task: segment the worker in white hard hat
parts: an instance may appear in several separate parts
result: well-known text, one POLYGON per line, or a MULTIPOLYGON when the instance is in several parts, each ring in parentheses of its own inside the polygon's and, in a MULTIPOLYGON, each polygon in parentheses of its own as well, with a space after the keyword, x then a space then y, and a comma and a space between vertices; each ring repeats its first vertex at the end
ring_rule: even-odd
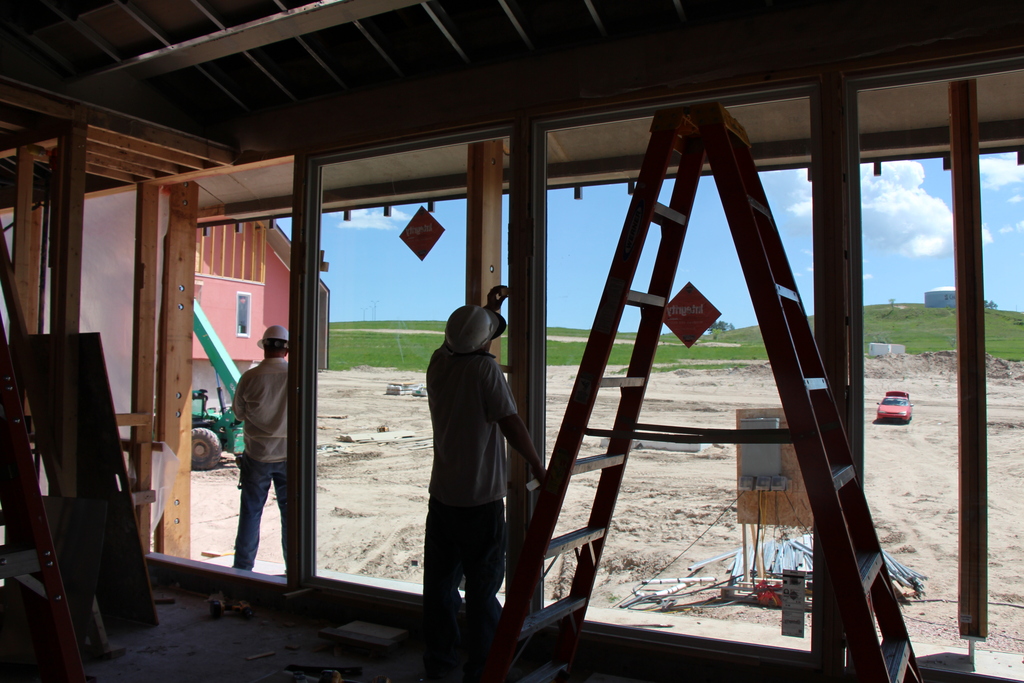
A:
POLYGON ((427 390, 433 430, 433 457, 425 538, 423 598, 426 677, 435 679, 444 677, 460 665, 459 645, 469 654, 463 668, 463 683, 476 683, 480 678, 502 609, 496 597, 504 578, 507 535, 504 502, 508 481, 505 439, 528 463, 534 476, 543 481, 544 469, 496 359, 488 351, 490 345, 506 328, 499 310, 508 290, 497 286, 489 292, 486 307, 468 305, 456 309, 447 320, 444 345, 433 353, 427 372, 427 390), (459 585, 464 576, 467 628, 461 631, 456 620, 461 602, 459 585))
POLYGON ((288 330, 280 325, 270 325, 257 343, 264 353, 263 361, 242 374, 235 391, 233 407, 236 418, 244 421, 244 455, 239 459, 240 477, 240 513, 235 545, 234 568, 249 570, 253 568, 258 550, 262 512, 273 482, 281 518, 282 549, 286 557, 287 503, 287 424, 288 330))

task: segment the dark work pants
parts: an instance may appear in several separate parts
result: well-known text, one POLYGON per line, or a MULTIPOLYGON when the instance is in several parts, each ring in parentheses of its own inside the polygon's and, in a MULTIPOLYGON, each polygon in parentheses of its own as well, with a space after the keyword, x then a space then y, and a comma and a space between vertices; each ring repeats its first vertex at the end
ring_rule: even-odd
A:
POLYGON ((424 663, 428 676, 438 676, 457 667, 460 660, 456 648, 461 644, 469 655, 464 668, 464 683, 476 683, 480 678, 501 612, 501 607, 496 595, 504 579, 507 535, 503 499, 479 506, 466 508, 447 506, 432 498, 429 502, 425 538, 423 596, 425 653, 424 663), (465 575, 466 627, 460 638, 457 616, 461 601, 458 585, 465 575))

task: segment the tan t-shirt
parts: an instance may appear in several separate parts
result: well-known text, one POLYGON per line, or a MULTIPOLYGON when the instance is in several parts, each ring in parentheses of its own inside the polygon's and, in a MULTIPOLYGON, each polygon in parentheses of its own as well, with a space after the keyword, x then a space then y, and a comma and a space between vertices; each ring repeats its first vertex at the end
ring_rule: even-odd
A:
POLYGON ((258 365, 245 372, 241 377, 236 388, 233 406, 236 417, 244 422, 244 439, 246 456, 262 462, 279 462, 287 459, 287 389, 288 363, 286 358, 266 358, 258 365))

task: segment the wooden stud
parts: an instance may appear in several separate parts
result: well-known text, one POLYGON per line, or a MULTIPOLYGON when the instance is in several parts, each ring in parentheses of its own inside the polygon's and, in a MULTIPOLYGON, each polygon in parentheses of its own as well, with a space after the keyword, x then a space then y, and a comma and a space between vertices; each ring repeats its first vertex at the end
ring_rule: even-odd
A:
POLYGON ((198 185, 193 182, 185 182, 170 188, 168 227, 164 250, 163 304, 161 314, 161 349, 158 370, 158 407, 156 415, 156 440, 164 442, 179 458, 178 472, 155 539, 155 547, 160 552, 186 558, 190 557, 190 542, 191 412, 192 349, 193 329, 194 255, 196 247, 196 211, 198 203, 198 185))
MULTIPOLYGON (((145 420, 132 426, 130 453, 136 474, 135 492, 152 489, 152 455, 157 317, 157 290, 160 192, 159 187, 141 184, 137 186, 135 240, 135 275, 133 309, 132 388, 131 409, 133 414, 145 416, 145 420)), ((151 547, 150 525, 153 512, 149 504, 136 505, 136 515, 143 552, 148 553, 151 547)))
MULTIPOLYGON (((467 184, 466 304, 485 305, 487 294, 492 287, 501 283, 501 251, 502 229, 501 223, 502 177, 504 158, 504 148, 502 139, 470 144, 468 149, 467 184)), ((491 344, 491 351, 501 363, 499 339, 491 344)))
POLYGON ((292 248, 290 258, 289 327, 296 342, 289 345, 289 388, 291 399, 288 403, 288 421, 287 486, 289 504, 287 519, 281 522, 287 525, 287 546, 285 550, 287 587, 290 592, 301 588, 301 582, 312 574, 314 568, 306 563, 306 553, 301 551, 310 543, 314 548, 317 540, 313 535, 316 513, 308 494, 314 495, 315 463, 304 454, 316 452, 316 426, 315 389, 310 387, 308 380, 312 380, 315 387, 316 367, 316 335, 301 333, 317 328, 316 308, 310 305, 306 289, 317 286, 307 282, 307 272, 319 283, 319 272, 309 266, 310 255, 318 253, 319 236, 310 232, 306 217, 309 212, 317 211, 319 207, 307 206, 306 190, 307 178, 307 158, 303 153, 295 156, 293 179, 292 248))
POLYGON ((80 329, 83 222, 86 173, 86 131, 84 108, 76 108, 71 128, 60 140, 56 178, 56 195, 52 210, 54 218, 51 234, 51 262, 52 279, 50 309, 50 328, 53 339, 50 360, 50 410, 57 457, 60 463, 63 479, 59 484, 60 495, 73 497, 76 491, 77 471, 78 389, 78 334, 80 329))
MULTIPOLYGON (((849 209, 850 191, 845 174, 848 145, 845 114, 845 80, 841 73, 822 74, 819 92, 819 117, 812 117, 811 139, 818 142, 813 148, 812 172, 814 260, 815 337, 839 413, 844 418, 848 436, 850 426, 859 423, 860 412, 854 420, 846 394, 851 385, 849 316, 852 306, 848 284, 850 275, 848 254, 850 238, 849 209)), ((814 601, 814 629, 811 636, 816 640, 815 648, 821 652, 823 670, 838 678, 845 672, 845 642, 842 620, 824 560, 815 564, 822 573, 815 585, 821 584, 820 599, 814 601)))
POLYGON ((962 637, 985 639, 988 633, 988 574, 987 427, 985 341, 979 153, 977 98, 977 82, 972 80, 949 83, 950 111, 950 136, 952 169, 956 300, 959 428, 959 516, 959 628, 962 637))
POLYGON ((16 201, 14 209, 14 259, 15 275, 23 311, 25 328, 30 334, 38 329, 40 268, 41 261, 42 235, 41 225, 42 209, 32 209, 33 189, 33 169, 36 155, 31 148, 23 147, 17 150, 16 201))

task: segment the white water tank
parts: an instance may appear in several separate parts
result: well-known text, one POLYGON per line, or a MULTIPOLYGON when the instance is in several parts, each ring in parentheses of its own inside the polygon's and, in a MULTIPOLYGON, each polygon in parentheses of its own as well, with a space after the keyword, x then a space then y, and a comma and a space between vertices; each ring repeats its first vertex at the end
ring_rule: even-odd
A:
POLYGON ((940 287, 926 292, 924 302, 926 308, 956 308, 956 292, 955 287, 948 287, 940 287))

